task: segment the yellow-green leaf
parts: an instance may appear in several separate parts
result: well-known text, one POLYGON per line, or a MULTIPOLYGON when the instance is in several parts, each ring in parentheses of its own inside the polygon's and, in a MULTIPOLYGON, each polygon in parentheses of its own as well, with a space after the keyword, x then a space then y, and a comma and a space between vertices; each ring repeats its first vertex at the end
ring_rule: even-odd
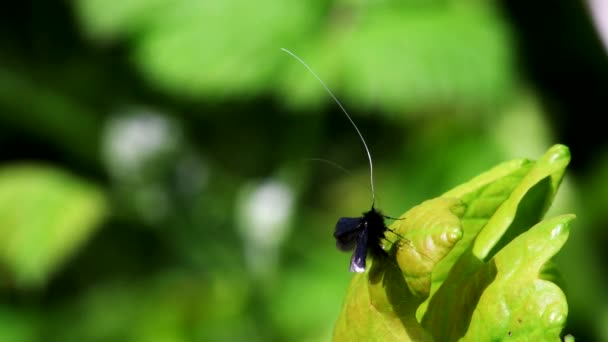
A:
POLYGON ((16 285, 33 286, 42 284, 49 276, 94 230, 106 212, 106 201, 102 192, 98 187, 61 170, 42 165, 12 165, 0 168, 0 243, 0 268, 6 268, 16 285))
POLYGON ((476 284, 486 287, 473 313, 464 341, 499 340, 510 338, 516 340, 559 341, 561 331, 565 323, 568 309, 564 292, 554 283, 542 278, 541 269, 548 260, 555 255, 567 240, 570 221, 574 219, 574 215, 564 215, 542 221, 510 242, 507 246, 497 253, 493 259, 477 272, 487 275, 493 274, 493 279, 485 278, 487 284, 476 284))
POLYGON ((464 338, 468 340, 501 340, 512 336, 524 340, 553 340, 559 338, 567 313, 567 305, 564 294, 555 282, 561 283, 560 277, 550 260, 564 244, 568 235, 568 225, 575 215, 566 215, 539 222, 552 202, 570 159, 569 149, 561 144, 549 149, 538 161, 516 160, 504 163, 447 192, 440 197, 423 203, 407 212, 390 227, 395 233, 387 233, 388 240, 397 242, 383 247, 388 251, 389 258, 374 258, 367 272, 354 276, 334 332, 334 339, 338 341, 391 341, 426 340, 449 341, 464 338))

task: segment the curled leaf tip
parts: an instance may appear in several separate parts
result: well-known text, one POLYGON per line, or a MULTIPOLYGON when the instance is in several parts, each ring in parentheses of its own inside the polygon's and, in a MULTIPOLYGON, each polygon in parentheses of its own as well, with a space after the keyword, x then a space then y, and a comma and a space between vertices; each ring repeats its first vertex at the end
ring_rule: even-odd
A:
POLYGON ((551 231, 550 235, 551 239, 553 239, 558 236, 562 234, 564 229, 566 228, 566 224, 559 224, 551 231))
POLYGON ((564 145, 559 144, 555 144, 557 145, 553 145, 545 154, 545 157, 548 161, 553 162, 557 160, 570 159, 570 151, 568 147, 564 145))

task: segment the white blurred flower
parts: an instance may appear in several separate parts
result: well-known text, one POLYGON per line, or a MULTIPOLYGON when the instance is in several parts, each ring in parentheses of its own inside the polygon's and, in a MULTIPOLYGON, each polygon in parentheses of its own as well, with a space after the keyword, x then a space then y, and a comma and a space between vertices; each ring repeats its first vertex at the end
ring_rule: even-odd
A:
POLYGON ((273 273, 278 257, 278 248, 285 238, 294 206, 294 193, 287 185, 276 180, 269 180, 248 190, 244 190, 240 199, 239 207, 240 227, 245 243, 245 251, 248 264, 252 272, 260 274, 273 273))
POLYGON ((102 144, 104 160, 111 174, 120 179, 126 179, 137 178, 148 162, 155 157, 174 150, 178 144, 180 135, 178 130, 168 118, 158 113, 147 110, 139 109, 126 112, 109 120, 104 131, 102 144))
POLYGON ((142 109, 131 109, 119 113, 114 117, 110 118, 105 126, 102 138, 102 155, 109 173, 114 179, 118 188, 122 190, 122 195, 143 220, 151 224, 159 223, 171 210, 171 202, 168 195, 164 177, 174 166, 172 162, 181 142, 181 133, 176 124, 166 116, 150 110, 142 109))

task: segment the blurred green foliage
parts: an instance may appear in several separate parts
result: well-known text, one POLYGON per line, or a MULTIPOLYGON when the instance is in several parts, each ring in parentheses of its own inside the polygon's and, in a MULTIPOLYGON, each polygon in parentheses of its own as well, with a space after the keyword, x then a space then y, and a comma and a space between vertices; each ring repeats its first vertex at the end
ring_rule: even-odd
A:
POLYGON ((132 45, 134 61, 148 80, 166 90, 181 96, 208 97, 215 100, 228 96, 253 96, 277 90, 286 101, 305 106, 326 96, 322 88, 303 77, 298 66, 276 53, 277 47, 283 45, 297 51, 308 51, 306 58, 330 85, 343 84, 344 98, 355 106, 380 109, 379 114, 447 107, 478 108, 493 105, 504 98, 513 89, 512 56, 509 52, 508 32, 494 6, 480 1, 470 4, 454 1, 435 1, 426 5, 416 1, 397 2, 387 1, 375 2, 341 1, 335 3, 315 2, 255 2, 236 0, 219 3, 190 0, 177 2, 165 0, 147 1, 127 0, 112 8, 100 0, 82 0, 76 4, 85 30, 94 40, 107 41, 128 39, 132 45), (462 40, 468 41, 465 49, 461 44, 462 40), (474 65, 475 78, 470 72, 474 65))
POLYGON ((504 159, 538 156, 551 145, 561 141, 573 149, 572 177, 566 178, 551 215, 574 211, 579 216, 565 249, 555 260, 563 273, 570 313, 565 332, 587 340, 608 339, 605 265, 608 215, 602 205, 608 198, 606 179, 608 151, 601 126, 593 121, 608 88, 608 63, 585 10, 563 0, 550 7, 512 2, 446 0, 426 1, 217 1, 125 0, 115 3, 98 0, 80 0, 69 2, 25 1, 9 5, 0 14, 0 237, 0 340, 9 341, 99 341, 104 340, 161 341, 313 341, 330 339, 349 280, 348 255, 337 252, 330 234, 338 216, 354 216, 370 206, 368 165, 355 132, 313 77, 278 48, 289 48, 307 61, 347 106, 369 143, 374 159, 378 207, 393 216, 460 183, 504 159), (321 158, 344 167, 346 171, 310 159, 321 158))

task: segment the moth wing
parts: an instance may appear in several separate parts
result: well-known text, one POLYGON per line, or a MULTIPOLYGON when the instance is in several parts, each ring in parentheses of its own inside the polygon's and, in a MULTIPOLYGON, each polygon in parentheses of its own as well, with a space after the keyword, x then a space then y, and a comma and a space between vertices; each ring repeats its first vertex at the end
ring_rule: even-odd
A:
POLYGON ((351 272, 361 273, 365 271, 366 267, 366 260, 368 248, 368 231, 365 229, 361 231, 356 243, 356 247, 351 258, 350 269, 351 272))
POLYGON ((349 233, 356 230, 359 230, 362 223, 363 217, 352 218, 348 217, 343 217, 338 220, 335 228, 334 237, 337 237, 344 234, 349 233))
POLYGON ((336 240, 336 244, 337 248, 343 251, 349 251, 353 249, 361 232, 361 228, 362 218, 349 218, 345 217, 339 219, 336 225, 335 229, 334 236, 336 240))

